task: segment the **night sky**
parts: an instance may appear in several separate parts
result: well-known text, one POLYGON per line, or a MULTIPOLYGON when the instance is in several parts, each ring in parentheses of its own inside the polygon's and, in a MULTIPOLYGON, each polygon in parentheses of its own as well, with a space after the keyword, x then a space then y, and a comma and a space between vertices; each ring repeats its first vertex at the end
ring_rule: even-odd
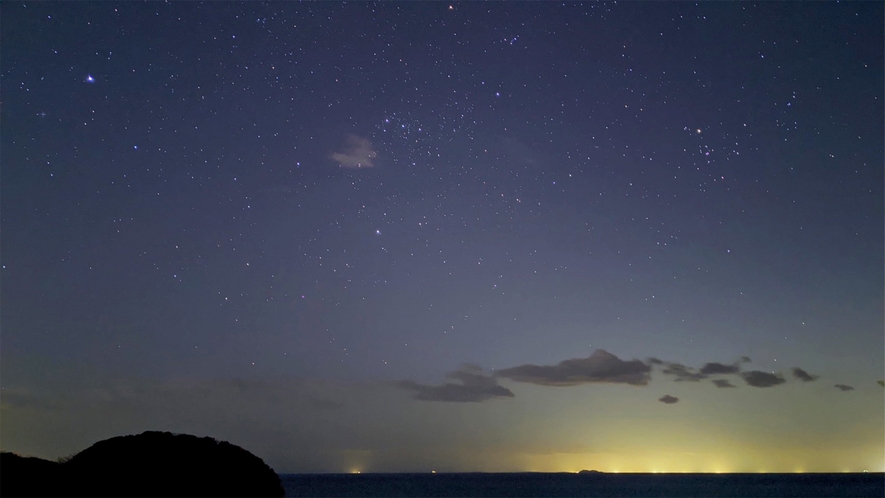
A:
POLYGON ((253 452, 280 472, 484 471, 885 471, 885 340, 883 336, 883 114, 883 3, 441 3, 3 2, 0 36, 0 101, 2 336, 0 443, 3 450, 53 459, 76 452, 101 439, 151 429, 226 439, 253 452))

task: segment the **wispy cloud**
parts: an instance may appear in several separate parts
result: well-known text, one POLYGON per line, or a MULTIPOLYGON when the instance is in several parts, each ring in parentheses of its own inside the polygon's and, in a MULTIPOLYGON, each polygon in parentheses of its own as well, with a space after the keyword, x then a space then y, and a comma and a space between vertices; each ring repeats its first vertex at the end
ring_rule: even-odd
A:
MULTIPOLYGON (((431 401, 477 402, 500 397, 515 397, 513 392, 497 383, 498 378, 516 382, 555 387, 600 383, 647 386, 655 372, 672 377, 677 382, 698 382, 709 379, 716 388, 732 389, 737 388, 733 380, 713 377, 731 375, 741 378, 748 386, 760 388, 774 387, 788 382, 782 373, 756 370, 742 372, 741 367, 751 360, 745 356, 732 363, 707 362, 698 368, 650 357, 645 360, 623 360, 605 350, 597 349, 588 357, 565 360, 553 365, 526 364, 498 370, 493 374, 485 374, 479 366, 467 365, 446 376, 453 381, 438 385, 427 385, 408 380, 397 383, 398 387, 414 391, 415 399, 431 401)), ((792 377, 804 382, 816 381, 819 377, 801 368, 795 367, 791 369, 792 377)), ((658 401, 669 404, 677 402, 678 398, 668 395, 658 401)), ((850 386, 837 386, 841 390, 851 390, 850 386)))
POLYGON ((712 382, 716 387, 721 388, 736 388, 736 386, 732 384, 729 380, 725 379, 716 379, 712 380, 712 382))
POLYGON ((818 379, 820 377, 809 373, 803 369, 798 367, 793 367, 792 372, 794 377, 805 382, 810 382, 818 379))
POLYGON ((678 402, 679 402, 679 398, 669 395, 664 395, 663 397, 659 398, 658 402, 659 401, 666 404, 674 404, 678 402))
POLYGON ((749 371, 741 373, 741 376, 747 384, 753 387, 765 388, 775 386, 784 383, 785 379, 779 374, 771 373, 760 371, 749 371))
POLYGON ((426 401, 461 402, 479 402, 500 397, 515 397, 510 390, 499 385, 494 377, 485 374, 480 367, 468 364, 457 370, 448 374, 448 378, 456 380, 461 383, 446 383, 439 385, 427 385, 408 380, 399 382, 397 386, 415 392, 415 399, 426 401))
MULTIPOLYGON (((648 362, 656 364, 663 365, 662 374, 673 376, 677 382, 697 382, 716 375, 732 375, 741 373, 740 363, 748 362, 750 358, 741 357, 741 360, 732 364, 727 364, 716 362, 708 362, 698 369, 674 362, 665 362, 651 357, 648 362)), ((720 383, 713 382, 720 387, 735 387, 733 386, 719 385, 720 383)))
POLYGON ((693 368, 674 362, 670 362, 665 364, 665 368, 660 372, 666 375, 671 375, 675 377, 675 381, 680 382, 688 381, 691 382, 697 382, 706 378, 709 377, 693 368))
POLYGON ((555 365, 538 365, 528 364, 501 370, 497 372, 497 376, 515 381, 547 386, 571 386, 590 383, 619 383, 644 386, 649 383, 651 367, 640 360, 625 361, 602 349, 597 349, 588 358, 571 359, 563 361, 555 365))
POLYGON ((834 387, 844 392, 847 391, 851 391, 855 389, 853 386, 842 384, 835 384, 834 387))
POLYGON ((351 134, 346 137, 343 152, 333 152, 330 157, 342 167, 355 169, 360 168, 370 168, 375 166, 374 161, 377 156, 377 153, 368 139, 351 134))
POLYGON ((740 372, 740 367, 736 364, 729 365, 716 362, 708 362, 700 370, 701 374, 709 375, 730 374, 735 374, 740 372))

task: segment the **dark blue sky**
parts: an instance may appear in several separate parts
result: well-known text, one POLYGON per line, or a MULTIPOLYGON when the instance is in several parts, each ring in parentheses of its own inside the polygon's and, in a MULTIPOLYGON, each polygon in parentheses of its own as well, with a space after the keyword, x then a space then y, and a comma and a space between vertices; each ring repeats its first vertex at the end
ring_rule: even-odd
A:
POLYGON ((2 264, 2 445, 6 449, 55 458, 117 433, 161 429, 227 438, 264 457, 278 470, 463 470, 692 469, 773 470, 882 468, 883 288, 883 11, 881 2, 819 3, 287 3, 39 3, 3 3, 0 37, 2 264), (724 439, 715 448, 667 439, 686 423, 724 439))

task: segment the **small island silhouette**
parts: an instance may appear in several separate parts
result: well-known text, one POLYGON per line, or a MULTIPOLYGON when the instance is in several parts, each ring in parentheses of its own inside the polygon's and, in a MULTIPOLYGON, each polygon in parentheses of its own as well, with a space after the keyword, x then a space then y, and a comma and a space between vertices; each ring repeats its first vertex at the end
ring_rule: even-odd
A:
POLYGON ((56 462, 4 452, 0 454, 0 466, 3 476, 0 482, 0 496, 256 496, 285 496, 279 476, 264 461, 241 447, 211 438, 165 432, 145 432, 138 435, 121 436, 101 441, 67 459, 56 462))

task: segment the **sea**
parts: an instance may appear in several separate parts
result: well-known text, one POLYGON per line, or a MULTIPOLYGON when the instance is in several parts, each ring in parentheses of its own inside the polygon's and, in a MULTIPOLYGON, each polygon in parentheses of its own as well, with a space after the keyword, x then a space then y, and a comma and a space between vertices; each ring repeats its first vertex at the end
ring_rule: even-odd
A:
POLYGON ((394 474, 281 474, 281 478, 287 497, 640 497, 799 497, 815 498, 832 497, 860 498, 869 497, 885 498, 885 473, 848 473, 830 474, 820 473, 788 474, 712 474, 544 473, 430 473, 415 474, 398 473, 394 474))

